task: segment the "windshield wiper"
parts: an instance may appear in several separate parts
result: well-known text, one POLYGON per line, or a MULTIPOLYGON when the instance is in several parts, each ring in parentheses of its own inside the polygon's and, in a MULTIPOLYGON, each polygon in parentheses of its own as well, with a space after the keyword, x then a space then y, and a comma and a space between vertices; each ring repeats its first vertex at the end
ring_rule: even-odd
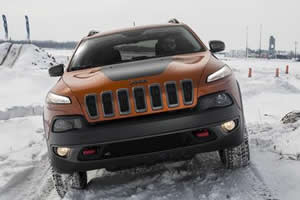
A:
POLYGON ((135 60, 142 60, 151 58, 153 56, 136 56, 138 57, 133 57, 130 59, 135 60))

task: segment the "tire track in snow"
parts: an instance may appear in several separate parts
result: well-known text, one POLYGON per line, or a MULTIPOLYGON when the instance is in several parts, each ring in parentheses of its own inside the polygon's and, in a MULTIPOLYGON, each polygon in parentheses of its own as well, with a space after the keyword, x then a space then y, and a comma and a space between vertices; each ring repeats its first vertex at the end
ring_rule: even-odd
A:
POLYGON ((15 63, 17 60, 21 52, 22 48, 23 45, 19 44, 12 44, 12 45, 9 52, 8 52, 7 56, 4 61, 2 65, 5 66, 12 68, 15 63))
POLYGON ((23 47, 23 45, 22 45, 18 48, 17 53, 14 60, 13 61, 11 65, 12 68, 19 57, 23 47))
POLYGON ((9 55, 11 48, 13 45, 12 43, 11 43, 7 50, 7 51, 0 64, 0 66, 3 65, 3 64, 7 58, 8 54, 9 55))
MULTIPOLYGON (((104 170, 98 170, 100 173, 94 176, 88 185, 87 190, 83 191, 70 190, 65 199, 79 200, 86 199, 105 199, 109 200, 114 199, 169 199, 176 200, 187 199, 192 200, 196 199, 211 200, 222 200, 226 199, 233 200, 241 199, 246 200, 276 200, 264 182, 254 164, 242 169, 230 170, 226 170, 220 162, 218 156, 214 153, 201 154, 191 161, 159 164, 152 167, 132 169, 119 172, 107 172, 104 170)), ((19 200, 24 199, 53 200, 59 199, 52 182, 49 164, 46 154, 41 161, 33 163, 31 167, 15 176, 5 187, 0 190, 0 199, 14 199, 19 200)))
POLYGON ((15 175, 4 187, 0 189, 0 200, 12 199, 17 200, 24 200, 22 199, 31 200, 46 200, 53 190, 54 187, 52 182, 48 157, 45 155, 41 161, 33 162, 31 166, 30 166, 25 170, 15 175))
POLYGON ((182 164, 179 163, 161 164, 142 170, 137 171, 131 170, 126 170, 123 172, 112 173, 108 172, 95 177, 89 182, 87 190, 83 191, 70 190, 65 199, 79 200, 84 199, 88 200, 93 199, 113 200, 114 199, 167 199, 178 200, 185 199, 192 200, 196 199, 211 200, 222 200, 226 199, 233 200, 241 199, 246 200, 276 200, 270 190, 264 182, 256 168, 253 164, 248 167, 234 170, 230 170, 224 169, 216 153, 209 153, 205 154, 199 154, 192 162, 187 161, 182 164))

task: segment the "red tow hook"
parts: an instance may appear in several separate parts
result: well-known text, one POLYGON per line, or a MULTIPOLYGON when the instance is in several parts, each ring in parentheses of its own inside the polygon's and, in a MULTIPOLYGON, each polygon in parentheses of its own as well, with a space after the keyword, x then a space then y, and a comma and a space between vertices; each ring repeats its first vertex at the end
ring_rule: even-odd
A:
POLYGON ((96 149, 88 149, 83 151, 83 155, 88 156, 86 155, 91 155, 96 154, 96 149))
POLYGON ((208 130, 203 130, 195 132, 195 136, 199 138, 208 137, 209 137, 210 134, 209 134, 208 130))

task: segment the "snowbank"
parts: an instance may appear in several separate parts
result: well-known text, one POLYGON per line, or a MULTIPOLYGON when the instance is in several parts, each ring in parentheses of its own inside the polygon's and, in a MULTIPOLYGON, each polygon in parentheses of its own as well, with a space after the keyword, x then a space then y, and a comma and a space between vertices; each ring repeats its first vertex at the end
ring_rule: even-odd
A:
MULTIPOLYGON (((53 65, 57 64, 55 58, 45 51, 33 45, 29 44, 23 44, 20 53, 13 66, 9 66, 3 65, 0 66, 0 100, 0 119, 7 118, 4 116, 24 116, 24 109, 27 109, 29 113, 33 114, 34 113, 40 114, 40 111, 36 112, 35 111, 31 112, 30 109, 39 110, 44 103, 44 99, 46 95, 50 88, 54 85, 58 78, 51 78, 49 77, 47 69, 53 65), (14 114, 12 113, 14 108, 16 108, 16 113, 14 114), (19 111, 21 107, 24 107, 23 111, 19 111)), ((7 47, 8 42, 0 45, 0 52, 3 52, 7 47)))
POLYGON ((56 59, 51 55, 43 49, 31 44, 26 44, 22 46, 22 51, 14 66, 14 68, 21 68, 30 70, 35 69, 46 69, 46 70, 51 66, 57 64, 56 59))
POLYGON ((43 111, 43 107, 40 105, 32 105, 30 106, 16 106, 9 108, 4 111, 0 111, 0 120, 7 120, 13 118, 29 116, 42 115, 43 111))

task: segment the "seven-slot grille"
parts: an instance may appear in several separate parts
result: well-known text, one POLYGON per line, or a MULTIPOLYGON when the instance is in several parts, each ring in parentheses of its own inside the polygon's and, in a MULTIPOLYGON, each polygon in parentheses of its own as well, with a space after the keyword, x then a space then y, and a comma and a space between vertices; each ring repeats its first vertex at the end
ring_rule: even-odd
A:
MULTIPOLYGON (((147 87, 141 86, 132 88, 132 96, 135 112, 139 113, 146 112, 149 107, 153 110, 159 110, 163 108, 164 104, 162 100, 162 96, 163 86, 164 86, 164 89, 167 101, 166 104, 169 108, 173 108, 179 106, 179 96, 178 90, 181 89, 182 98, 184 105, 189 105, 193 104, 194 93, 193 90, 193 84, 192 80, 181 80, 180 83, 180 87, 177 86, 176 81, 167 81, 164 85, 156 84, 152 84, 148 86, 149 96, 151 104, 150 106, 147 105, 146 92, 147 87)), ((105 91, 100 94, 100 96, 103 115, 105 117, 115 117, 115 107, 114 100, 117 100, 118 109, 120 115, 129 115, 132 111, 131 104, 131 100, 128 88, 121 88, 114 93, 111 91, 105 91)), ((86 107, 90 118, 94 119, 100 116, 100 112, 97 105, 97 95, 93 94, 88 94, 90 95, 86 95, 85 100, 86 107)))

